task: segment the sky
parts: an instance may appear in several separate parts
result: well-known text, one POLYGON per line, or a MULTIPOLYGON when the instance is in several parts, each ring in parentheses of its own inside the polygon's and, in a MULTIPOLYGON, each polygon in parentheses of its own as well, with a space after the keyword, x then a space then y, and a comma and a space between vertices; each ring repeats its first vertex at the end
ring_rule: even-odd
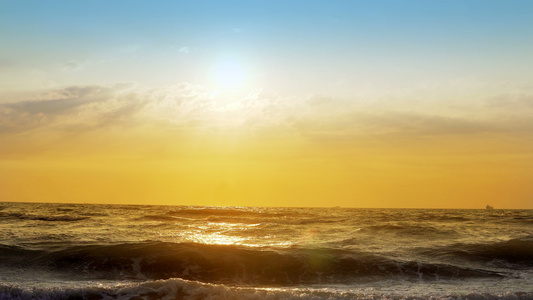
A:
POLYGON ((134 1, 52 1, 0 0, 0 201, 185 205, 410 208, 484 208, 487 203, 497 208, 533 209, 533 1, 421 1, 134 1))

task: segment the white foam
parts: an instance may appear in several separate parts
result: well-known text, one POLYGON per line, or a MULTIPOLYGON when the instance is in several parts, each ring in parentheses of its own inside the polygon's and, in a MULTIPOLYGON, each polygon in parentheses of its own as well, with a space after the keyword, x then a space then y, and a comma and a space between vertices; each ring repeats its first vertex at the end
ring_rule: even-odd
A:
POLYGON ((388 289, 369 286, 363 287, 333 286, 325 287, 240 287, 203 283, 178 279, 123 283, 111 282, 78 281, 65 282, 52 286, 31 287, 19 285, 0 284, 0 300, 24 300, 28 299, 45 300, 65 299, 70 297, 83 298, 97 297, 103 299, 119 299, 124 300, 137 297, 141 298, 170 300, 177 299, 200 299, 213 300, 217 299, 234 300, 256 300, 263 299, 270 300, 285 299, 289 300, 350 299, 442 299, 450 300, 461 299, 533 299, 533 293, 511 293, 513 292, 491 294, 478 291, 460 293, 447 291, 443 285, 442 293, 423 294, 412 289, 403 289, 399 286, 393 286, 388 289))

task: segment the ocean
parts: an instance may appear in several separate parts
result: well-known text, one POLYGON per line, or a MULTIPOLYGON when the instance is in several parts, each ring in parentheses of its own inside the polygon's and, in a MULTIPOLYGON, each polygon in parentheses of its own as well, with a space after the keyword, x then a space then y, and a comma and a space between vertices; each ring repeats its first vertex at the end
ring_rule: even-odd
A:
POLYGON ((277 208, 249 207, 159 206, 75 204, 0 203, 0 299, 533 299, 533 210, 367 209, 345 208, 277 208))

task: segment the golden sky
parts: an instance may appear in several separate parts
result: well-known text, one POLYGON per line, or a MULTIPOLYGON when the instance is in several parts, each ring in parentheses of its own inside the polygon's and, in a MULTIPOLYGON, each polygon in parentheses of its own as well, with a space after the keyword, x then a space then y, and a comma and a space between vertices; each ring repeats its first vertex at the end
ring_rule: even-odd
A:
POLYGON ((0 201, 117 203, 185 205, 400 207, 419 208, 483 208, 487 203, 499 208, 533 208, 533 47, 533 6, 529 1, 442 1, 370 2, 346 1, 334 6, 325 2, 193 2, 159 3, 139 2, 123 8, 124 2, 92 1, 88 3, 3 1, 0 5, 0 60, 0 201))

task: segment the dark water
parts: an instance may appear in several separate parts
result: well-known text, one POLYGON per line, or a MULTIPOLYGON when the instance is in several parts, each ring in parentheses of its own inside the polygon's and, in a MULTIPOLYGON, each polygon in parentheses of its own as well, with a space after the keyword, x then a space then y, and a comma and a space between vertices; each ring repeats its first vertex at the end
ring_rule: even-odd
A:
POLYGON ((60 204, 0 203, 0 299, 533 299, 533 210, 460 210, 276 208, 94 205, 60 204))

